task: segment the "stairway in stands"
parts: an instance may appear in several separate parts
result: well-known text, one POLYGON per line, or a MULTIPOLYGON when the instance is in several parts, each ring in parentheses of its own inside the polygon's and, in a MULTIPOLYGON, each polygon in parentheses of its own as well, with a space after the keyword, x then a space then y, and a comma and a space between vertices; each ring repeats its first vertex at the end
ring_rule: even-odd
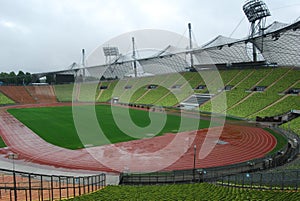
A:
POLYGON ((201 105, 208 101, 209 100, 213 97, 213 94, 194 94, 192 95, 182 102, 180 104, 181 107, 188 109, 193 109, 197 108, 201 105))

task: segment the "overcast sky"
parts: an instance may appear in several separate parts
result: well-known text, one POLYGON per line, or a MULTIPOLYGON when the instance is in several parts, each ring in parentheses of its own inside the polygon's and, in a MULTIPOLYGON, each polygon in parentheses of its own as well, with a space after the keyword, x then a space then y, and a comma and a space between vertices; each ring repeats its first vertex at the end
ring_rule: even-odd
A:
MULTIPOLYGON (((41 72, 65 69, 74 62, 80 63, 81 49, 85 49, 88 55, 96 48, 112 38, 127 32, 142 29, 161 29, 187 35, 187 23, 191 22, 193 27, 193 35, 200 46, 218 35, 231 36, 235 38, 245 37, 249 29, 249 24, 242 10, 243 0, 0 0, 0 72, 6 72, 23 70, 27 72, 41 72), (238 28, 234 31, 239 23, 238 28)), ((273 16, 267 19, 270 24, 273 20, 289 23, 294 22, 300 15, 300 0, 265 0, 273 16)))

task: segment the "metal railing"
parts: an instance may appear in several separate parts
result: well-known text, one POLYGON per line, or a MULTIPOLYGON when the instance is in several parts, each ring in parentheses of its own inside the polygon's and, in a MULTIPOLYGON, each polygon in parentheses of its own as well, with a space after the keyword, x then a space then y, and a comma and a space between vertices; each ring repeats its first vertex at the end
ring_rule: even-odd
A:
POLYGON ((249 173, 230 175, 222 177, 215 181, 217 185, 239 188, 245 188, 263 190, 292 190, 296 191, 300 190, 299 188, 300 182, 300 170, 286 170, 278 172, 267 172, 249 173))
POLYGON ((106 185, 106 175, 104 174, 80 177, 69 176, 53 175, 47 175, 30 173, 10 170, 0 169, 0 201, 29 201, 58 200, 65 199, 73 197, 92 192, 98 190, 102 188, 106 185))

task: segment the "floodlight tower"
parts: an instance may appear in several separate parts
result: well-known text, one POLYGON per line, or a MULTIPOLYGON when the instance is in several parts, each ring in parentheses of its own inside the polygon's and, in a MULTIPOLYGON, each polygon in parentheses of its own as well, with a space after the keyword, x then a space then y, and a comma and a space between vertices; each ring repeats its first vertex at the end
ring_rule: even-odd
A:
POLYGON ((108 47, 103 47, 103 51, 106 59, 105 63, 109 65, 109 70, 110 68, 112 72, 111 66, 112 62, 112 57, 114 57, 115 61, 113 62, 116 62, 117 61, 119 56, 120 56, 118 47, 112 47, 106 46, 108 47))
POLYGON ((119 55, 119 51, 118 47, 112 47, 106 46, 108 47, 103 47, 103 51, 106 58, 106 64, 110 64, 112 59, 110 58, 113 57, 117 58, 119 55))
MULTIPOLYGON (((252 40, 256 34, 261 35, 262 35, 264 30, 266 21, 266 17, 271 16, 270 12, 267 7, 265 3, 261 0, 247 0, 243 6, 243 10, 248 20, 251 24, 251 28, 249 36, 252 40)), ((252 47, 253 51, 253 61, 256 62, 257 60, 257 55, 256 50, 253 39, 252 41, 253 45, 252 47)))

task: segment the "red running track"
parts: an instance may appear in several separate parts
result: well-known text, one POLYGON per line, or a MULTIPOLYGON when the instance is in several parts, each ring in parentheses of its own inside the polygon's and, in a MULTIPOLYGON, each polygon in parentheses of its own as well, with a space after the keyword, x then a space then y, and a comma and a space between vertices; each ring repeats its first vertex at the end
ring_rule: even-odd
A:
POLYGON ((30 162, 58 167, 73 169, 89 170, 111 172, 120 172, 128 169, 133 172, 168 170, 193 169, 194 151, 194 145, 197 145, 196 158, 196 168, 203 168, 228 165, 263 157, 276 146, 276 138, 261 128, 230 125, 226 125, 222 127, 211 128, 209 136, 207 133, 208 129, 205 129, 193 132, 187 132, 176 134, 166 134, 162 136, 141 140, 120 143, 113 145, 108 145, 77 150, 70 150, 55 146, 46 142, 7 112, 5 108, 0 108, 0 134, 8 147, 8 149, 2 150, 2 154, 6 154, 10 152, 18 153, 20 159, 23 159, 24 163, 30 162), (213 150, 204 158, 200 158, 200 148, 213 145, 213 150), (227 144, 216 144, 216 138, 227 144), (219 136, 217 135, 218 131, 223 133, 219 136))

